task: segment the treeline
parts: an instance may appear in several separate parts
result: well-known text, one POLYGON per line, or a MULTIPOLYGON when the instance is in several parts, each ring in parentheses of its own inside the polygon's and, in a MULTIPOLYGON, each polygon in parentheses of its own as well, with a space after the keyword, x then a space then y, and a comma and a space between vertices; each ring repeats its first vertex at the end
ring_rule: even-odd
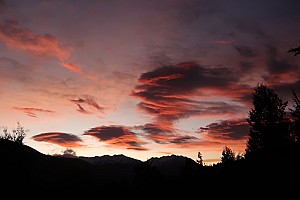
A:
MULTIPOLYGON (((288 101, 283 101, 274 90, 263 84, 258 84, 254 89, 252 96, 252 107, 248 113, 247 121, 250 127, 245 152, 236 155, 234 151, 227 146, 225 146, 222 152, 221 162, 217 164, 230 165, 235 161, 245 160, 253 162, 283 162, 287 164, 294 161, 300 157, 300 101, 295 91, 293 89, 291 92, 293 102, 291 108, 288 108, 288 101)), ((203 164, 202 154, 198 151, 199 163, 203 164)))

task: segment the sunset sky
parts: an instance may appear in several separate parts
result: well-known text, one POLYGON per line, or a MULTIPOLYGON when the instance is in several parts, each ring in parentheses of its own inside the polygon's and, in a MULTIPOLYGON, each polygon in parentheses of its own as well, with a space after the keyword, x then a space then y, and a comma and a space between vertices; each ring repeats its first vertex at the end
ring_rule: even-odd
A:
POLYGON ((235 153, 244 152, 249 129, 246 120, 251 105, 251 94, 257 84, 262 83, 271 88, 284 100, 292 104, 292 89, 300 95, 300 57, 287 52, 291 48, 300 46, 300 0, 250 0, 228 0, 224 1, 204 0, 63 0, 0 0, 0 126, 11 130, 16 127, 18 121, 27 131, 23 143, 45 154, 60 154, 68 148, 74 150, 78 156, 96 156, 121 154, 144 161, 152 157, 159 157, 173 154, 186 156, 196 160, 199 150, 202 154, 204 163, 214 163, 220 161, 222 149, 226 146, 230 147, 235 153))

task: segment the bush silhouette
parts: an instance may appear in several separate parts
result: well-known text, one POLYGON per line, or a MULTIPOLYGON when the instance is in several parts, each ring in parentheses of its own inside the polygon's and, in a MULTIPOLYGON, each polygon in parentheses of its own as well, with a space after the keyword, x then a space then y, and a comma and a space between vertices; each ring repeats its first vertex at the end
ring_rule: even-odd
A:
POLYGON ((3 130, 3 134, 1 135, 0 136, 1 139, 9 140, 17 143, 23 144, 23 141, 26 135, 23 125, 22 127, 20 123, 21 122, 17 122, 17 127, 10 132, 9 133, 8 128, 4 127, 3 130))

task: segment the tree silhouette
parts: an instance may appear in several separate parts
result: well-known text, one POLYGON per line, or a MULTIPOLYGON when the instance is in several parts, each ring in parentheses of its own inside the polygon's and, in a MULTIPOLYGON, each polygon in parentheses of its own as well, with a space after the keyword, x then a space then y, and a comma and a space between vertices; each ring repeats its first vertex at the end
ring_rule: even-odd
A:
POLYGON ((290 53, 294 53, 294 56, 298 55, 300 52, 300 45, 299 47, 293 48, 292 48, 289 50, 287 51, 290 53))
POLYGON ((275 150, 281 148, 287 144, 289 139, 288 136, 288 125, 285 121, 284 114, 285 116, 285 110, 288 102, 283 102, 273 90, 269 88, 262 84, 260 84, 253 90, 255 90, 252 95, 252 103, 254 107, 249 112, 249 116, 247 120, 250 126, 249 138, 247 142, 245 157, 250 158, 257 156, 263 152, 272 152, 275 154, 275 150))
POLYGON ((297 144, 300 144, 300 100, 296 94, 294 90, 292 90, 293 96, 293 108, 291 109, 290 110, 292 117, 291 133, 292 137, 292 141, 297 144))
POLYGON ((234 162, 235 160, 235 154, 233 150, 232 150, 227 146, 225 146, 222 152, 222 155, 221 160, 222 164, 230 164, 234 162))
POLYGON ((200 159, 196 160, 198 164, 199 163, 202 167, 203 166, 203 162, 202 153, 200 152, 198 152, 198 158, 200 159))

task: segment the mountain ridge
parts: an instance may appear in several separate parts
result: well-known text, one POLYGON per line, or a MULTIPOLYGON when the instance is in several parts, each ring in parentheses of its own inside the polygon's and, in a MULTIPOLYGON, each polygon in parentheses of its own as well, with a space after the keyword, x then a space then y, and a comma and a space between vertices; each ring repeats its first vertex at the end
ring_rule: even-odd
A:
MULTIPOLYGON (((135 191, 137 190, 142 191, 146 188, 154 188, 157 190, 168 187, 162 185, 168 176, 174 176, 179 177, 184 170, 185 165, 182 163, 185 159, 181 156, 172 155, 159 158, 154 158, 143 161, 123 155, 124 154, 110 156, 108 155, 89 157, 66 157, 55 155, 47 155, 40 152, 31 147, 24 144, 20 144, 10 141, 0 139, 0 171, 7 172, 0 178, 9 185, 13 185, 16 182, 32 187, 44 192, 49 192, 55 189, 69 191, 79 190, 83 192, 88 192, 101 189, 102 192, 108 192, 112 190, 119 190, 125 192, 135 191), (179 162, 173 160, 179 160, 180 165, 172 165, 179 162), (178 166, 180 169, 173 170, 178 166), (172 169, 169 172, 166 168, 172 169), (164 163, 162 166, 158 163, 164 163)), ((11 188, 5 188, 8 190, 11 188)))

